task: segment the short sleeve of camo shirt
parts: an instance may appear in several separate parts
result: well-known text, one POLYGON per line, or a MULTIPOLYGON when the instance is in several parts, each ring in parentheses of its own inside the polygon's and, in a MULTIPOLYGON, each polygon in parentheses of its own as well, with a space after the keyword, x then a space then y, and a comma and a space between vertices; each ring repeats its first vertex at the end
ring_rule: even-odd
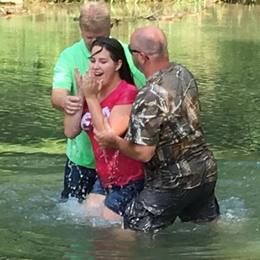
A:
POLYGON ((130 141, 137 144, 146 145, 157 145, 160 139, 161 126, 164 121, 169 110, 168 105, 168 93, 163 89, 159 86, 155 84, 150 84, 150 85, 140 90, 133 105, 129 125, 128 131, 125 138, 130 141))

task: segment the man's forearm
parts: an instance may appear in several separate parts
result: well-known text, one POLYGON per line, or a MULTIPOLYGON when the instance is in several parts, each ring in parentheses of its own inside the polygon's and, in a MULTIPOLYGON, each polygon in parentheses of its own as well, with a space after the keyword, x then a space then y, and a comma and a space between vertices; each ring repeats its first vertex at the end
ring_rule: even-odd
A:
POLYGON ((73 138, 75 137, 81 132, 81 128, 80 124, 82 115, 82 109, 81 109, 73 115, 70 115, 65 113, 64 118, 64 135, 69 138, 73 138))
POLYGON ((155 146, 150 146, 135 144, 129 141, 118 136, 115 139, 115 148, 127 156, 139 161, 146 162, 150 161, 154 154, 155 150, 155 146))
POLYGON ((53 107, 58 108, 56 109, 64 110, 65 99, 68 94, 68 92, 62 89, 61 90, 57 89, 53 89, 52 91, 51 100, 53 107))

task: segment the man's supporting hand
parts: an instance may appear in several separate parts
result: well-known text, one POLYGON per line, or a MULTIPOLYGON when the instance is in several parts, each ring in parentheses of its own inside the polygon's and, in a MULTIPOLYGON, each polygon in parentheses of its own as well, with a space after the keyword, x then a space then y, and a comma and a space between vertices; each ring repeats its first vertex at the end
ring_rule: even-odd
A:
POLYGON ((110 126, 107 118, 104 118, 104 125, 105 129, 102 131, 96 131, 98 130, 94 129, 95 138, 99 144, 102 148, 112 148, 117 149, 117 137, 110 126))
POLYGON ((77 112, 82 108, 82 97, 76 96, 66 96, 65 98, 64 96, 63 108, 66 114, 73 115, 77 112))

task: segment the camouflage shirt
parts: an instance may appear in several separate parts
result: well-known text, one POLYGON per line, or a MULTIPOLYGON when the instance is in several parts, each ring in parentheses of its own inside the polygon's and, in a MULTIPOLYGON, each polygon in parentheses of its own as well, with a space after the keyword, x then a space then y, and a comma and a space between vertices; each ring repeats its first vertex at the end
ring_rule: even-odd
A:
POLYGON ((155 145, 156 149, 155 154, 151 160, 145 164, 146 184, 146 188, 160 190, 162 191, 178 187, 186 189, 193 188, 207 182, 215 181, 217 177, 217 169, 215 160, 204 141, 199 115, 200 107, 199 108, 198 90, 196 82, 192 74, 183 66, 172 63, 169 68, 159 71, 149 78, 145 87, 140 90, 133 105, 128 132, 125 138, 137 144, 146 145, 155 145))

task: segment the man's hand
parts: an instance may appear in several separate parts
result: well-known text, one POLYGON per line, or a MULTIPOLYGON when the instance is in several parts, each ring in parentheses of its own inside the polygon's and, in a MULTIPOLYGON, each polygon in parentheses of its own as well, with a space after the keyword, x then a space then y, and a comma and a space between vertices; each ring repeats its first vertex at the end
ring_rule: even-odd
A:
POLYGON ((107 118, 104 119, 105 129, 102 131, 98 131, 94 129, 95 138, 99 144, 102 148, 113 148, 118 150, 125 155, 133 159, 138 160, 142 162, 146 162, 150 161, 153 156, 154 156, 156 147, 155 145, 141 145, 133 143, 116 135, 111 128, 108 122, 107 118))
POLYGON ((82 108, 83 100, 83 98, 78 95, 79 96, 72 96, 70 95, 68 90, 60 88, 53 88, 52 91, 51 100, 53 107, 57 108, 63 111, 67 114, 72 115, 74 114, 82 108))
POLYGON ((82 107, 82 98, 78 96, 65 96, 64 99, 63 108, 66 114, 71 115, 72 115, 79 111, 82 107))
POLYGON ((95 138, 96 140, 102 148, 112 148, 116 149, 118 148, 117 139, 118 138, 115 134, 110 126, 107 118, 104 118, 104 123, 105 129, 102 131, 96 131, 98 130, 94 129, 95 138))

